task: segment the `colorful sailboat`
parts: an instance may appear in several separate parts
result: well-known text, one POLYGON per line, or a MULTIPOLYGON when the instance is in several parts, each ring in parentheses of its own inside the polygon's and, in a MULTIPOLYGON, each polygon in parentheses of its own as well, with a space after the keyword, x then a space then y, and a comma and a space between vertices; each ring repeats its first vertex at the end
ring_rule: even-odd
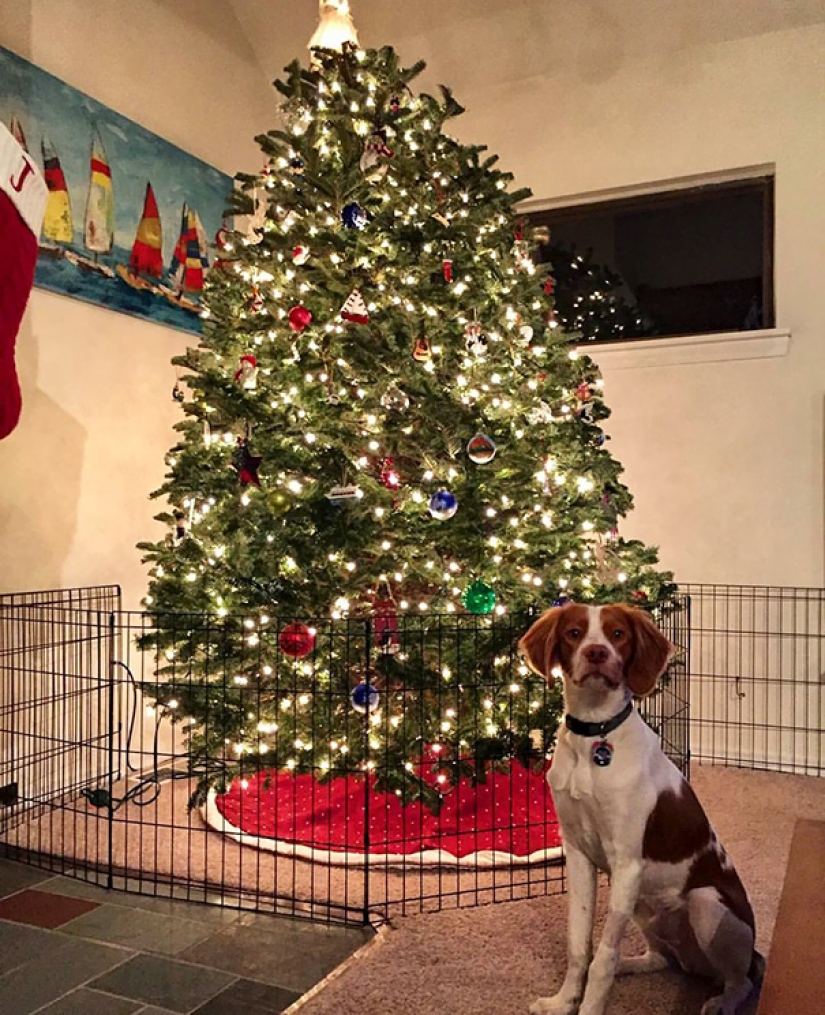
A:
POLYGON ((40 251, 48 256, 59 257, 65 256, 65 247, 59 245, 71 243, 73 238, 73 222, 70 198, 64 173, 56 151, 48 138, 44 136, 41 142, 45 181, 49 190, 43 223, 40 251))
POLYGON ((20 119, 16 115, 12 115, 10 122, 9 129, 12 135, 25 152, 29 153, 29 150, 20 119))
POLYGON ((100 134, 97 129, 93 127, 90 161, 90 177, 85 219, 84 244, 87 250, 93 254, 91 258, 69 251, 66 255, 68 259, 84 270, 94 271, 107 277, 114 277, 114 270, 107 265, 99 261, 99 255, 109 253, 113 247, 115 222, 114 211, 114 198, 111 169, 100 134))
POLYGON ((199 312, 200 304, 190 294, 200 293, 203 288, 205 276, 209 268, 207 251, 208 245, 204 228, 196 211, 184 203, 182 214, 180 235, 174 251, 170 269, 170 280, 173 290, 168 297, 171 302, 193 312, 199 312))
POLYGON ((160 279, 163 274, 162 247, 162 227, 157 203, 151 184, 147 182, 143 209, 128 265, 118 265, 116 270, 121 279, 135 289, 157 292, 165 290, 149 279, 160 279))

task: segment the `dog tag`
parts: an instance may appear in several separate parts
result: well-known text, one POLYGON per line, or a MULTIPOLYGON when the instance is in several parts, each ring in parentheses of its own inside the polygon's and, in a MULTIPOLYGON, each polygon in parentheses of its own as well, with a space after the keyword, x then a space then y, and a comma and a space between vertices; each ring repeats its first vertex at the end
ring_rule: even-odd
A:
POLYGON ((592 754, 592 760, 594 764, 600 767, 607 767, 612 761, 613 748, 611 744, 605 740, 601 740, 594 743, 591 750, 592 754))

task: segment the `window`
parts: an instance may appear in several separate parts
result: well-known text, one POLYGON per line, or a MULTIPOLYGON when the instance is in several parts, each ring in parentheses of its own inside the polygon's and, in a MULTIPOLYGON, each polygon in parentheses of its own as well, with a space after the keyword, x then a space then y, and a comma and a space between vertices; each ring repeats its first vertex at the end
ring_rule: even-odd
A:
POLYGON ((585 340, 608 341, 630 338, 744 331, 774 327, 773 256, 773 176, 750 179, 528 213, 530 224, 548 228, 549 241, 540 245, 536 260, 551 265, 556 282, 556 307, 560 325, 580 333, 585 340))

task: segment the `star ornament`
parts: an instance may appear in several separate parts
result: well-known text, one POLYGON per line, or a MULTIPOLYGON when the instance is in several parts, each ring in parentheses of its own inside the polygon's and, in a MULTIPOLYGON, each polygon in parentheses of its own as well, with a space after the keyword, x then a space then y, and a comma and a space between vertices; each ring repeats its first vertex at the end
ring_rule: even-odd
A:
POLYGON ((252 455, 246 442, 241 440, 232 458, 232 466, 237 472, 241 486, 253 485, 260 488, 258 472, 263 457, 252 455))

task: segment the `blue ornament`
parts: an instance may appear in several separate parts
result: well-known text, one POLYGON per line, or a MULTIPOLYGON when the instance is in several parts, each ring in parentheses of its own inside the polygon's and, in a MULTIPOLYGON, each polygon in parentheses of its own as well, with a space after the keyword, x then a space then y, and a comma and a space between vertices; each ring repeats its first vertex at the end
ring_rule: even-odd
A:
POLYGON ((356 229, 363 229, 368 220, 367 214, 361 206, 357 202, 353 202, 346 205, 342 212, 342 222, 347 228, 356 229))
POLYGON ((565 596, 560 596, 552 601, 552 607, 560 607, 565 605, 571 601, 569 597, 565 596))
POLYGON ((364 714, 377 711, 380 703, 380 696, 378 690, 374 687, 368 684, 362 682, 353 688, 350 695, 353 709, 360 714, 364 714))
POLYGON ((438 490, 431 498, 429 504, 429 510, 431 515, 438 520, 448 520, 454 516, 458 508, 458 503, 454 495, 446 490, 438 490))

